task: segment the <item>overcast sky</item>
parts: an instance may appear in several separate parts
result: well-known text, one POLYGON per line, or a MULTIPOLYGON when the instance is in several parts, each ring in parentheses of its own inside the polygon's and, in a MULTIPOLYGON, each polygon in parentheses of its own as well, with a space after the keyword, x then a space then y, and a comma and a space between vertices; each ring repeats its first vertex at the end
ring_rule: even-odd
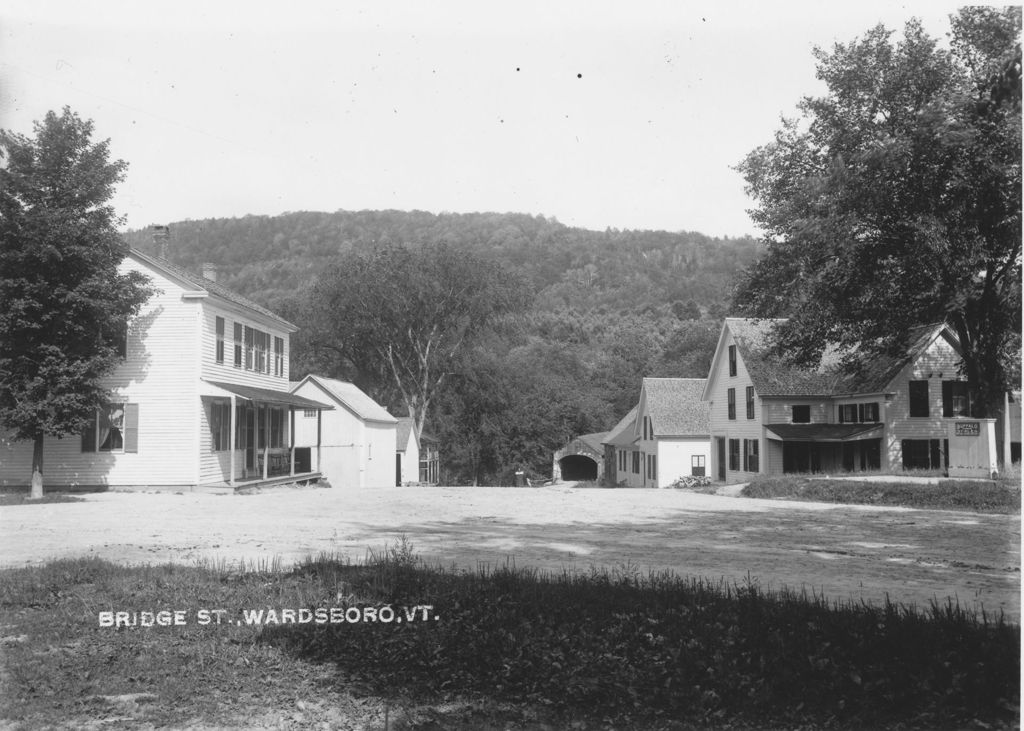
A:
POLYGON ((557 218, 562 223, 590 228, 693 230, 716 236, 758 234, 745 212, 751 205, 735 166, 751 149, 770 140, 782 114, 792 114, 799 97, 819 91, 811 49, 851 40, 879 22, 899 31, 911 16, 920 17, 931 34, 945 40, 952 3, 918 0, 906 3, 572 2, 297 2, 6 0, 0 7, 0 126, 30 135, 33 121, 66 105, 95 123, 97 139, 110 138, 113 156, 130 164, 113 204, 131 228, 180 220, 306 210, 416 209, 434 212, 512 211, 557 218))

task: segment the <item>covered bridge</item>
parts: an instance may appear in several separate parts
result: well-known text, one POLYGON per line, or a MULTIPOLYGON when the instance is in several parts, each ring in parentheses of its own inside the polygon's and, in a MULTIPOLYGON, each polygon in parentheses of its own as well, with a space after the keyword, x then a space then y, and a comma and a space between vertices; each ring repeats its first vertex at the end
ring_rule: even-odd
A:
POLYGON ((562 480, 571 481, 598 481, 602 479, 604 472, 603 447, 602 443, 608 432, 601 432, 581 435, 572 439, 561 449, 554 453, 552 473, 552 477, 555 482, 562 480))

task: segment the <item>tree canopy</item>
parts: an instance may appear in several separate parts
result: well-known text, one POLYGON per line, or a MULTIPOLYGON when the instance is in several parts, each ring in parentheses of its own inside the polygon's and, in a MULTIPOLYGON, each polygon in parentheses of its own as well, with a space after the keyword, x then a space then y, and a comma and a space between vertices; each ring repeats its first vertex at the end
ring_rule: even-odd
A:
POLYGON ((451 373, 456 356, 480 333, 494 326, 499 318, 526 306, 525 292, 517 279, 497 265, 469 253, 441 244, 421 247, 386 246, 367 252, 352 252, 339 258, 317 281, 310 292, 307 341, 318 354, 320 362, 335 374, 350 375, 388 403, 397 401, 386 393, 394 392, 421 429, 436 392, 451 373))
POLYGON ((34 138, 3 129, 0 136, 0 276, 0 424, 14 439, 34 441, 33 494, 41 494, 43 437, 80 433, 86 422, 108 399, 101 379, 118 364, 128 321, 150 295, 142 274, 119 274, 118 267, 128 250, 116 228, 119 221, 108 202, 126 167, 125 162, 109 160, 109 141, 92 142, 93 125, 65 107, 60 115, 52 112, 34 126, 34 138))
POLYGON ((758 206, 750 214, 766 235, 767 255, 749 269, 738 290, 737 302, 749 315, 790 318, 778 332, 777 349, 803 363, 815 363, 827 342, 847 347, 847 367, 855 368, 873 354, 905 347, 907 333, 916 326, 945 321, 955 330, 963 349, 963 373, 978 389, 980 413, 991 413, 1002 392, 1014 383, 1019 366, 1021 315, 1021 183, 1020 8, 964 8, 951 18, 951 49, 945 50, 913 20, 898 39, 881 25, 849 43, 816 50, 818 77, 828 87, 825 96, 803 98, 797 118, 785 119, 772 142, 751 152, 739 167, 758 206))

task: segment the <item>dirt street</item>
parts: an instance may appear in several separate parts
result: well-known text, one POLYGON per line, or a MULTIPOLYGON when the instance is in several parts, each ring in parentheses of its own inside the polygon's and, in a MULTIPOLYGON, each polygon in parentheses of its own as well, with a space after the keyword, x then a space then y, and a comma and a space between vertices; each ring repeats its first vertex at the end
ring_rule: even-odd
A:
POLYGON ((763 587, 804 589, 842 600, 895 601, 926 606, 933 599, 955 598, 963 605, 1020 619, 1020 517, 964 513, 759 500, 663 490, 609 490, 556 487, 535 488, 391 488, 359 492, 334 489, 283 489, 250 495, 107 493, 85 495, 86 502, 0 507, 0 567, 36 564, 54 557, 91 555, 126 563, 190 563, 202 558, 251 562, 279 558, 286 563, 325 551, 358 559, 406 535, 419 555, 431 560, 468 567, 514 560, 516 564, 552 569, 631 565, 641 569, 671 569, 681 574, 742 583, 749 577, 763 587))

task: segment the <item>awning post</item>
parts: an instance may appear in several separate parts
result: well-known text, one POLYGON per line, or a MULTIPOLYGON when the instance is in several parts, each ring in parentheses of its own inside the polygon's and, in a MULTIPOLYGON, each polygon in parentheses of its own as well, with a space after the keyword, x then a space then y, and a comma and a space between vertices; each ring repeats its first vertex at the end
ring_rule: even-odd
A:
POLYGON ((290 458, 290 477, 295 475, 295 408, 289 408, 289 436, 290 458))
POLYGON ((233 394, 230 397, 230 440, 229 461, 230 465, 229 472, 229 485, 233 487, 236 485, 236 467, 235 463, 236 453, 237 419, 236 398, 233 394))

